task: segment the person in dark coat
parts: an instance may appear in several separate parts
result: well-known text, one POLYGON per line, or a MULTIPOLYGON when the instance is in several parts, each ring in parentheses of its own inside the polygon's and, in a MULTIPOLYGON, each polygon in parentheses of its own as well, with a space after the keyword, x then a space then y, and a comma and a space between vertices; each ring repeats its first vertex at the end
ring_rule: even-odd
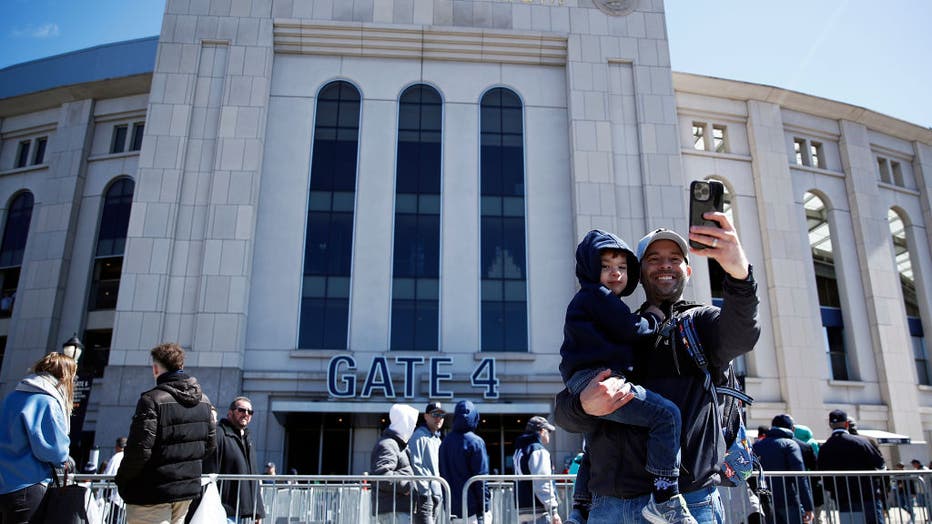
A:
POLYGON ((479 422, 479 413, 471 401, 466 400, 456 403, 452 429, 440 445, 440 473, 449 485, 452 493, 451 506, 452 514, 469 522, 487 523, 492 519, 489 511, 490 493, 484 481, 471 484, 467 500, 467 508, 462 508, 462 499, 461 494, 466 483, 472 476, 489 474, 489 461, 484 440, 474 432, 479 422))
MULTIPOLYGON (((805 471, 805 466, 799 444, 795 440, 793 434, 794 421, 789 414, 781 414, 772 419, 772 425, 765 438, 753 444, 753 450, 765 471, 805 471)), ((769 481, 772 492, 773 507, 771 512, 765 511, 765 522, 780 524, 799 524, 813 521, 813 500, 808 477, 771 477, 769 481)))
MULTIPOLYGON (((881 470, 885 468, 884 458, 866 438, 848 433, 848 417, 844 411, 837 409, 829 413, 829 424, 832 429, 832 434, 820 448, 818 459, 819 469, 823 471, 860 471, 881 470)), ((831 494, 837 503, 839 512, 854 522, 864 522, 868 524, 884 523, 883 501, 876 495, 874 483, 882 477, 852 476, 837 478, 826 478, 824 482, 826 490, 831 494)))
MULTIPOLYGON (((416 408, 402 404, 394 404, 390 409, 389 415, 390 425, 383 431, 370 456, 370 474, 385 476, 414 476, 407 448, 407 444, 413 434, 419 414, 416 408)), ((403 524, 410 522, 413 502, 411 481, 406 480, 399 482, 376 482, 374 486, 375 492, 372 511, 379 523, 403 524)))
MULTIPOLYGON (((217 447, 211 464, 206 467, 207 471, 224 475, 259 475, 255 452, 255 445, 250 436, 248 428, 254 413, 250 398, 238 396, 231 403, 226 417, 219 422, 217 434, 217 447)), ((227 480, 219 484, 221 500, 228 517, 234 521, 238 518, 260 519, 265 517, 264 505, 257 481, 227 480)))
MULTIPOLYGON (((752 269, 733 226, 724 214, 707 212, 704 217, 718 223, 720 227, 696 226, 691 228, 689 239, 709 246, 701 251, 688 249, 686 240, 671 230, 661 228, 648 233, 638 244, 637 252, 641 268, 641 281, 647 301, 641 310, 653 305, 661 309, 666 317, 688 318, 693 320, 714 384, 722 384, 731 360, 752 350, 760 334, 757 291, 752 269), (687 260, 694 256, 705 256, 716 260, 724 270, 722 307, 690 304, 682 299, 692 269, 687 260)), ((690 355, 686 343, 671 333, 638 346, 632 380, 672 401, 680 410, 682 419, 680 489, 692 515, 701 524, 721 522, 724 517, 718 489, 725 445, 717 399, 706 384, 707 376, 690 355)), ((578 395, 565 389, 556 396, 554 414, 557 425, 571 432, 589 434, 588 445, 591 461, 589 489, 594 495, 589 522, 617 522, 620 514, 633 514, 648 503, 652 489, 651 476, 645 471, 647 456, 647 429, 604 421, 598 417, 614 411, 631 398, 630 386, 608 372, 602 372, 578 395)))
POLYGON ((216 412, 195 378, 183 370, 185 354, 181 347, 173 343, 164 343, 151 350, 153 376, 157 383, 156 387, 141 394, 133 417, 122 462, 115 478, 120 495, 126 503, 127 521, 133 524, 172 522, 182 522, 187 513, 191 500, 200 496, 203 461, 212 455, 215 449, 216 412))

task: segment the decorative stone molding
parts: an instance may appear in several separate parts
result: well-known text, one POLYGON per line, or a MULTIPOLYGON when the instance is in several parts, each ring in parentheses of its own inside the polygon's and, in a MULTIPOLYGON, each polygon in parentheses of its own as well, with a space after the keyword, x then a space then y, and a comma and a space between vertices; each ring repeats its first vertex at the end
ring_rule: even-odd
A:
POLYGON ((475 29, 445 29, 410 27, 386 27, 367 24, 331 24, 289 19, 276 19, 273 23, 274 47, 275 53, 290 54, 350 56, 373 58, 399 58, 450 61, 562 66, 567 63, 567 39, 563 36, 538 33, 521 33, 475 29))
POLYGON ((592 0, 593 2, 599 9, 607 14, 614 16, 623 16, 632 12, 636 6, 637 0, 592 0))

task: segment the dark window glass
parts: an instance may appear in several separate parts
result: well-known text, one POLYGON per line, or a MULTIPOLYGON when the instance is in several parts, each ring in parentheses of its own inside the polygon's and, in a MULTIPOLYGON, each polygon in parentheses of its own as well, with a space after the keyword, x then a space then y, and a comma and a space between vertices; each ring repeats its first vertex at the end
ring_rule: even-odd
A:
POLYGON ((331 82, 322 89, 318 97, 315 124, 305 246, 304 272, 298 344, 300 348, 327 349, 346 349, 348 324, 348 305, 352 250, 352 233, 355 203, 355 188, 360 98, 358 91, 346 81, 331 82))
POLYGON ((25 140, 20 142, 18 146, 16 159, 14 168, 18 168, 24 167, 27 165, 29 156, 30 142, 29 140, 25 140))
POLYGON ((399 117, 397 155, 394 233, 391 345, 391 350, 437 350, 439 346, 439 273, 442 101, 436 90, 426 85, 414 85, 405 90, 399 100, 399 117))
POLYGON ((130 178, 121 178, 111 184, 105 195, 98 233, 98 238, 95 255, 94 269, 88 304, 89 310, 111 310, 116 308, 120 282, 124 251, 135 183, 130 178))
POLYGON ((849 379, 843 333, 843 328, 839 326, 825 326, 825 334, 832 374, 832 378, 836 380, 847 380, 849 379))
POLYGON ((44 158, 46 150, 47 144, 47 137, 41 137, 35 140, 35 151, 33 155, 33 164, 38 165, 44 163, 44 158))
POLYGON ((141 148, 143 138, 144 130, 144 123, 139 122, 133 125, 131 140, 129 150, 134 151, 139 151, 141 148))
POLYGON ((20 267, 16 266, 0 270, 0 278, 2 278, 2 291, 0 291, 0 318, 8 318, 11 316, 15 302, 16 295, 20 273, 20 267))
POLYGON ((121 255, 116 257, 98 258, 95 262, 88 306, 89 310, 112 310, 116 308, 120 282, 123 258, 121 255))
POLYGON ((113 129, 110 153, 119 153, 124 151, 126 146, 126 140, 128 129, 128 125, 116 125, 113 129))
POLYGON ((4 357, 5 355, 5 349, 7 341, 7 337, 5 336, 0 336, 0 370, 2 370, 4 357))
POLYGON ((106 367, 108 363, 112 336, 112 329, 107 329, 103 330, 86 330, 82 338, 85 348, 79 361, 79 375, 86 373, 90 374, 96 378, 102 378, 106 367))
POLYGON ((0 268, 12 267, 21 265, 28 235, 33 206, 33 195, 29 192, 22 192, 11 202, 0 248, 0 268))
POLYGON ((95 256, 99 257, 123 255, 134 190, 134 182, 128 178, 121 178, 113 183, 105 194, 103 207, 99 229, 95 256))
POLYGON ((481 277, 481 342, 483 351, 527 352, 526 233, 524 191, 523 108, 516 94, 507 89, 498 88, 488 91, 481 101, 480 143, 481 195, 480 267, 481 277))

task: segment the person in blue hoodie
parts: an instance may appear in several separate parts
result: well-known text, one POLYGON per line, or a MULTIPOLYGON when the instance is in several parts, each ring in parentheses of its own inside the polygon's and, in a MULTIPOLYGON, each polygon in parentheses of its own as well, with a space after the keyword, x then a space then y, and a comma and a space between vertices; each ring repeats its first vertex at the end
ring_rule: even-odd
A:
POLYGON ((479 423, 479 413, 472 401, 464 400, 457 403, 455 408, 452 429, 441 444, 439 453, 440 473, 450 486, 452 496, 451 509, 453 516, 462 522, 473 523, 490 524, 491 516, 489 509, 490 494, 485 482, 476 482, 471 485, 467 498, 467 509, 463 512, 461 495, 466 482, 472 477, 478 475, 487 475, 489 460, 484 440, 474 432, 479 423))
POLYGON ((73 358, 53 352, 46 355, 32 367, 33 373, 24 378, 5 399, 0 410, 0 521, 9 524, 27 524, 38 507, 52 478, 52 467, 60 467, 68 457, 70 443, 69 432, 77 364, 73 358))
MULTIPOLYGON (((585 235, 576 249, 576 272, 580 288, 567 307, 561 356, 560 371, 567 389, 578 396, 599 374, 624 378, 634 370, 634 346, 644 338, 656 335, 664 316, 657 306, 649 306, 643 316, 633 313, 620 297, 631 295, 637 286, 640 274, 640 265, 634 252, 615 234, 593 229, 585 235)), ((634 397, 623 406, 601 418, 618 423, 648 428, 647 457, 646 471, 652 476, 652 494, 642 513, 644 518, 653 523, 695 523, 679 490, 681 416, 678 407, 667 399, 638 385, 631 384, 634 397)))

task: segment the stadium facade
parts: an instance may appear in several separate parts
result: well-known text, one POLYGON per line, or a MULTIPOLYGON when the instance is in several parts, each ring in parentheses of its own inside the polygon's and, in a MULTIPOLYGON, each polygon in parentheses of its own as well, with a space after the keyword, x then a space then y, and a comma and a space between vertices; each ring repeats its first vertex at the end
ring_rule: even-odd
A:
MULTIPOLYGON (((591 228, 610 229, 632 243, 658 225, 686 230, 686 188, 691 180, 717 178, 727 187, 729 208, 759 281, 763 332, 756 350, 738 363, 754 405, 748 409, 749 428, 787 411, 824 438, 827 411, 842 407, 865 428, 911 437, 913 445, 884 447, 888 456, 929 459, 932 436, 932 373, 923 332, 932 330, 931 194, 923 176, 932 173, 932 130, 860 107, 770 86, 671 72, 662 0, 374 0, 293 2, 289 0, 168 0, 160 37, 106 45, 0 69, 0 331, 2 392, 10 391, 29 364, 76 333, 86 344, 76 455, 125 433, 139 392, 152 383, 147 350, 162 341, 179 341, 188 351, 188 364, 222 412, 235 394, 249 395, 258 414, 252 426, 260 457, 309 473, 362 473, 391 403, 476 401, 494 469, 510 472, 511 443, 531 414, 549 415, 561 383, 558 368, 564 309, 575 289, 573 252, 578 239, 591 228)), ((720 269, 694 256, 690 298, 709 302, 720 295, 720 269)), ((578 450, 581 437, 558 431, 554 439, 556 467, 578 450)))

